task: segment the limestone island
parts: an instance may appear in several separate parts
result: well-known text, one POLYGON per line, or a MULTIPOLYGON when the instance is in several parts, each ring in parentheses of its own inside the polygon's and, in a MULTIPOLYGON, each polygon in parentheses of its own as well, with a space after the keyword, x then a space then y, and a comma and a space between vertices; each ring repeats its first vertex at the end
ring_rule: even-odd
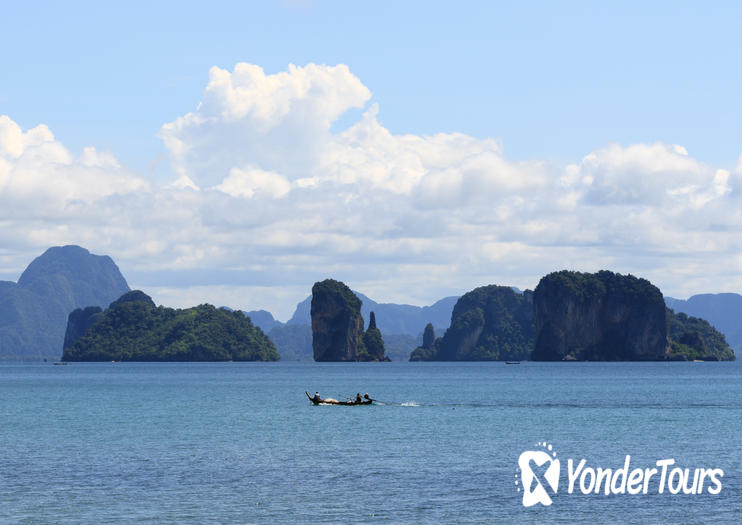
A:
POLYGON ((412 352, 410 361, 464 361, 509 360, 516 361, 529 359, 533 346, 534 339, 533 318, 533 292, 527 291, 521 294, 509 287, 492 285, 477 288, 461 296, 454 307, 451 318, 451 324, 441 339, 435 339, 433 326, 429 324, 425 329, 423 336, 423 345, 412 352))
POLYGON ((100 307, 77 309, 70 313, 65 337, 62 361, 278 361, 280 357, 274 345, 259 327, 254 326, 250 318, 239 312, 232 312, 206 304, 186 309, 176 309, 156 306, 150 297, 140 291, 135 290, 125 294, 115 301, 103 312, 100 307))
POLYGON ((647 280, 603 270, 596 273, 565 271, 551 273, 541 279, 535 291, 517 292, 511 288, 491 285, 478 288, 462 296, 454 306, 450 326, 442 338, 435 339, 432 324, 425 328, 422 346, 411 352, 410 361, 534 360, 539 361, 638 361, 683 360, 724 361, 736 359, 724 336, 705 320, 675 312, 667 307, 659 289, 647 280))
POLYGON ((331 279, 315 283, 312 289, 311 310, 313 360, 326 362, 343 361, 390 361, 385 355, 385 348, 382 335, 376 324, 374 312, 371 312, 368 329, 364 332, 364 322, 361 312, 362 302, 345 283, 331 279))

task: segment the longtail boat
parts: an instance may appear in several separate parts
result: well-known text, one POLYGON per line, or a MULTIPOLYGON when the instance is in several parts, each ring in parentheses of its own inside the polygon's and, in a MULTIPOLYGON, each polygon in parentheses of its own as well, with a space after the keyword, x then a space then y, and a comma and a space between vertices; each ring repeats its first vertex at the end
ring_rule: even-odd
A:
POLYGON ((369 398, 364 399, 360 402, 352 401, 342 401, 332 398, 328 398, 317 400, 312 397, 309 393, 305 391, 305 393, 309 399, 314 405, 321 405, 319 404, 333 405, 354 406, 361 405, 371 405, 374 400, 369 398))

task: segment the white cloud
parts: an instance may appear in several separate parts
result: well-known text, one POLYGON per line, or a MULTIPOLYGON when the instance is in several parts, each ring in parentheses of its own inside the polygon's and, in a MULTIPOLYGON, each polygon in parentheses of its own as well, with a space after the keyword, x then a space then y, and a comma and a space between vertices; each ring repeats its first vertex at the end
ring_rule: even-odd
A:
POLYGON ((263 196, 275 198, 280 198, 285 196, 291 188, 290 182, 284 177, 274 172, 269 171, 265 171, 255 167, 248 167, 244 169, 236 168, 232 168, 228 177, 220 184, 214 187, 230 196, 237 197, 251 198, 254 196, 263 196))
POLYGON ((24 210, 24 214, 40 213, 45 214, 57 214, 66 207, 77 202, 89 204, 102 198, 117 194, 124 194, 141 190, 148 185, 143 179, 123 170, 113 155, 107 152, 101 152, 87 146, 77 158, 57 141, 46 126, 40 125, 25 132, 7 116, 0 116, 0 194, 7 209, 24 210))
POLYGON ((18 124, 13 121, 6 115, 0 115, 0 156, 15 158, 20 157, 27 149, 54 142, 54 137, 46 125, 40 125, 24 133, 18 124))
POLYGON ((568 167, 569 181, 583 187, 585 203, 603 205, 615 204, 620 205, 640 204, 647 206, 666 206, 670 200, 676 204, 691 203, 701 204, 709 201, 704 197, 698 198, 710 190, 714 194, 724 194, 727 190, 723 175, 716 179, 715 171, 689 156, 687 151, 681 146, 657 143, 653 144, 637 144, 625 147, 615 144, 586 156, 579 165, 568 167))
POLYGON ((509 162, 503 157, 500 142, 491 139, 483 140, 456 133, 423 137, 411 135, 394 136, 377 121, 378 105, 372 105, 358 122, 341 133, 330 133, 332 123, 346 111, 363 106, 370 97, 370 91, 344 66, 290 66, 287 72, 267 76, 260 67, 248 64, 237 64, 232 72, 213 67, 203 100, 196 111, 163 126, 160 132, 179 174, 188 176, 200 185, 213 185, 232 194, 236 193, 237 169, 277 174, 300 187, 322 187, 357 186, 407 195, 416 192, 420 206, 450 207, 497 195, 511 194, 525 188, 542 187, 545 182, 538 164, 520 165, 509 162))
POLYGON ((173 166, 178 174, 190 176, 198 185, 216 185, 227 176, 232 168, 251 165, 268 170, 274 170, 292 179, 302 177, 317 164, 319 156, 331 137, 330 125, 349 109, 362 107, 370 97, 370 91, 343 65, 331 67, 311 64, 305 67, 290 66, 287 72, 267 76, 259 66, 242 63, 236 65, 233 73, 213 66, 201 103, 195 111, 162 126, 160 135, 170 153, 173 166))
POLYGON ((196 191, 200 191, 200 189, 195 183, 192 179, 185 175, 180 176, 166 187, 182 190, 185 189, 190 189, 196 191))
POLYGON ((736 167, 710 166, 695 158, 682 146, 661 143, 606 146, 565 167, 537 160, 515 162, 506 157, 500 141, 447 132, 426 136, 393 134, 380 123, 377 103, 369 104, 370 90, 344 66, 307 65, 271 75, 250 64, 238 64, 232 72, 213 67, 199 108, 163 126, 160 133, 175 169, 171 185, 157 185, 125 170, 112 154, 89 148, 74 156, 42 125, 25 132, 7 117, 0 117, 0 205, 4 211, 0 240, 24 253, 25 263, 48 244, 79 243, 98 253, 111 253, 125 272, 169 281, 154 287, 163 299, 198 302, 196 295, 216 303, 247 308, 275 307, 279 296, 284 307, 274 313, 286 318, 314 281, 332 275, 381 300, 424 302, 493 282, 533 288, 541 275, 563 267, 589 271, 605 268, 646 276, 675 296, 704 291, 742 291, 738 254, 742 252, 741 157, 736 167), (334 132, 331 125, 349 109, 364 108, 362 116, 343 131, 334 132), (234 290, 253 291, 242 300, 234 290))

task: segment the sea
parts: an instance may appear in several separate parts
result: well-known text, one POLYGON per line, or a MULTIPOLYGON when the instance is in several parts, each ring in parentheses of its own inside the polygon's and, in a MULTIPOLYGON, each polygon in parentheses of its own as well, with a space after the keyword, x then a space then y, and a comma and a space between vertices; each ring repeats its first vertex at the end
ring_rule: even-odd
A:
MULTIPOLYGON (((117 363, 54 365, 50 363, 0 363, 0 523, 295 523, 300 524, 407 523, 637 523, 742 523, 742 365, 735 363, 502 363, 117 363), (569 463, 575 470, 584 458, 582 473, 600 468, 617 474, 630 456, 628 471, 658 468, 657 461, 671 460, 663 493, 659 493, 659 473, 650 479, 647 494, 583 492, 578 477, 569 492, 569 463), (673 492, 687 467, 692 480, 695 469, 721 469, 718 494, 708 478, 700 494, 673 492), (366 391, 378 402, 371 406, 312 406, 304 391, 342 399, 366 391), (560 474, 554 488, 534 460, 524 464, 535 473, 525 488, 521 456, 536 451, 544 452, 560 474), (525 507, 524 493, 538 500, 525 507)), ((585 473, 584 486, 590 488, 590 476, 585 473)))

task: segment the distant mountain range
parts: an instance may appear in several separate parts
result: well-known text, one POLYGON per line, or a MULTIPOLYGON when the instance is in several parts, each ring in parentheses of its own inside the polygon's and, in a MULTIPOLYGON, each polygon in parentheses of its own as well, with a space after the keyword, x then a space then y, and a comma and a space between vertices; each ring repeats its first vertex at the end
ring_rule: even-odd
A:
POLYGON ((735 351, 742 351, 742 295, 734 293, 719 293, 717 294, 701 294, 695 295, 686 300, 682 300, 669 297, 665 297, 665 304, 676 312, 682 312, 692 316, 704 319, 725 335, 728 343, 735 351))
POLYGON ((252 322, 263 330, 267 335, 273 328, 285 326, 285 324, 275 319, 271 313, 265 310, 254 310, 252 311, 242 312, 246 315, 251 318, 252 322))
POLYGON ((92 306, 106 307, 113 301, 129 290, 128 284, 110 257, 94 255, 87 250, 78 246, 51 247, 32 262, 21 275, 18 282, 0 281, 0 359, 7 360, 32 359, 56 359, 60 358, 69 313, 77 308, 92 306))

